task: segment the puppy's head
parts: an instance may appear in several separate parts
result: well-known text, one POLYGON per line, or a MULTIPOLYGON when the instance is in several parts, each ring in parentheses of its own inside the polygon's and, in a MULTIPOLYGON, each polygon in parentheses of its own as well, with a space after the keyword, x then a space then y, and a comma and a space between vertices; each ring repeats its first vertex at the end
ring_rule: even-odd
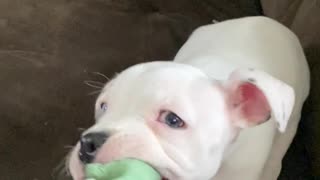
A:
POLYGON ((293 106, 294 96, 292 89, 288 86, 270 76, 265 73, 255 70, 236 70, 227 81, 223 82, 216 81, 210 78, 198 69, 190 66, 171 62, 152 62, 134 66, 122 72, 106 85, 96 101, 95 110, 95 124, 85 132, 71 154, 69 168, 73 178, 78 180, 84 177, 83 170, 84 164, 92 162, 101 163, 106 163, 128 157, 142 160, 150 164, 159 171, 164 179, 208 179, 215 175, 229 146, 238 133, 240 129, 260 124, 270 119, 271 114, 278 123, 280 130, 284 130, 293 106))

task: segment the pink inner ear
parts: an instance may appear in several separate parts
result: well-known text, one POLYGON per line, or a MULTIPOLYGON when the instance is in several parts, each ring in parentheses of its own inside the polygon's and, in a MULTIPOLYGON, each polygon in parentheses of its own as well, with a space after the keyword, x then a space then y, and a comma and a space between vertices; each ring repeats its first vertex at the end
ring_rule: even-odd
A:
POLYGON ((240 109, 241 116, 248 121, 248 124, 258 124, 262 123, 267 120, 270 114, 270 110, 271 110, 268 102, 265 96, 261 90, 257 88, 254 84, 246 82, 247 83, 243 83, 238 87, 236 95, 237 98, 236 103, 240 109))

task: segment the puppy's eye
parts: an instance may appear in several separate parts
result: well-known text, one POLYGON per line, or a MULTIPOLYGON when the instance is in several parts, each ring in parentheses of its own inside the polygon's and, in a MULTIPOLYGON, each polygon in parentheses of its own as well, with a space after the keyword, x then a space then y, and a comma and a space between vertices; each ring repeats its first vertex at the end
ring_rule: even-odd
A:
POLYGON ((160 118, 160 122, 162 122, 166 124, 170 127, 176 129, 182 128, 185 127, 185 122, 178 116, 174 113, 169 111, 163 111, 162 113, 161 111, 160 118))
POLYGON ((106 111, 108 107, 107 104, 108 103, 103 102, 100 104, 100 108, 102 111, 106 111))

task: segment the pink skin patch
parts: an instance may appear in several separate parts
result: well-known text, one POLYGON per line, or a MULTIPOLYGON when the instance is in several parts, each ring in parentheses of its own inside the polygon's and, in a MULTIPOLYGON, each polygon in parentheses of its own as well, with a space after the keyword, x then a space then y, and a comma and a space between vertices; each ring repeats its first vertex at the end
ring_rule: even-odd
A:
POLYGON ((248 124, 259 124, 265 121, 266 121, 270 114, 271 109, 267 100, 267 99, 261 90, 251 83, 245 82, 240 85, 236 90, 233 103, 236 107, 236 108, 240 108, 240 113, 243 118, 246 119, 248 124))

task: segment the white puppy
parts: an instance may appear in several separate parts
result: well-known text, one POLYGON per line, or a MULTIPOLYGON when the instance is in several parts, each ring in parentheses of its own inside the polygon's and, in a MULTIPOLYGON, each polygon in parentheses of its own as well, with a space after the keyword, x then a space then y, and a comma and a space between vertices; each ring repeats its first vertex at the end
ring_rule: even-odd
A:
POLYGON ((309 70, 303 51, 297 38, 290 30, 273 20, 263 17, 247 17, 205 26, 198 28, 191 36, 175 57, 174 62, 153 62, 136 65, 125 70, 107 84, 98 98, 95 105, 96 123, 85 132, 71 154, 69 166, 72 177, 77 180, 84 179, 83 164, 91 162, 105 163, 126 157, 138 158, 149 163, 160 172, 164 179, 181 180, 276 180, 281 169, 281 161, 295 134, 300 117, 303 104, 309 93, 309 70))

